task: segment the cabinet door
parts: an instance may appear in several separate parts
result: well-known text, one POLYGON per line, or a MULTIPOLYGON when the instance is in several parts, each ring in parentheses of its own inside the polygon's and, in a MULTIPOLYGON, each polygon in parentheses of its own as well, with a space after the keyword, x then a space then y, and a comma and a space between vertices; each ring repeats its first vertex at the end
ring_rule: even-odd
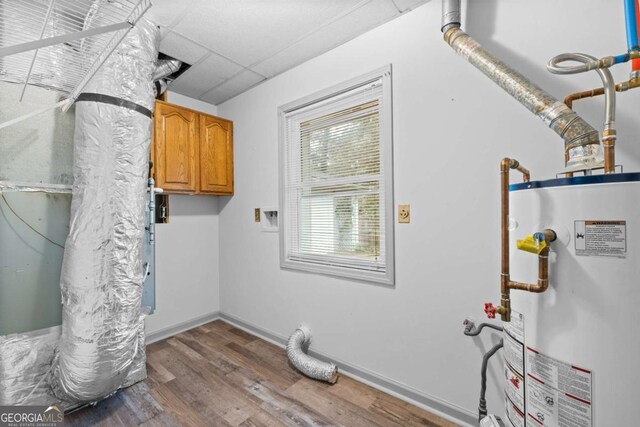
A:
POLYGON ((169 192, 195 192, 197 188, 197 150, 198 114, 193 111, 159 101, 157 101, 155 110, 154 147, 154 167, 157 186, 169 192))
POLYGON ((200 174, 199 191, 203 193, 222 194, 233 194, 233 123, 227 120, 212 116, 200 114, 200 174))

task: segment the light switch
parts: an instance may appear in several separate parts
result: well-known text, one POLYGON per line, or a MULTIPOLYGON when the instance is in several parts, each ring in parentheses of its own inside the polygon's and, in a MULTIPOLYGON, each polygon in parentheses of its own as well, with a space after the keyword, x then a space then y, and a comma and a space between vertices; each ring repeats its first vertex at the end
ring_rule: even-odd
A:
POLYGON ((260 208, 255 208, 254 211, 254 220, 256 223, 260 222, 261 218, 260 219, 261 215, 260 208))

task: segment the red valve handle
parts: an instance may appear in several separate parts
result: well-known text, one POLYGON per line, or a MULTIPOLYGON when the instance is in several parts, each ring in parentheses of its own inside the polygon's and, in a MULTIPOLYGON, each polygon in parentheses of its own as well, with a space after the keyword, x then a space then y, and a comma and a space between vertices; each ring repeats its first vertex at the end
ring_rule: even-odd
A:
POLYGON ((488 318, 493 319, 495 318, 496 309, 493 305, 492 303, 488 302, 489 303, 485 303, 485 306, 484 311, 486 314, 488 318))

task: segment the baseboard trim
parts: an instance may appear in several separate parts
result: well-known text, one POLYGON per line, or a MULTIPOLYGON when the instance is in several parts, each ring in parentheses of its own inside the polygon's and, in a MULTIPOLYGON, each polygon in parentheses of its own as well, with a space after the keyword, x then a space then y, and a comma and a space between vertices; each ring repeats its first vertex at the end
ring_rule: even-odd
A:
POLYGON ((146 343, 147 345, 170 337, 218 319, 221 317, 219 310, 211 313, 188 320, 153 332, 146 335, 146 343))
MULTIPOLYGON (((460 425, 471 427, 477 426, 477 418, 476 414, 458 406, 421 392, 413 388, 386 377, 323 353, 311 350, 309 354, 321 360, 331 361, 337 365, 341 373, 360 381, 382 391, 460 425)), ((220 311, 219 318, 235 326, 281 347, 286 347, 287 337, 278 334, 226 313, 220 311)))

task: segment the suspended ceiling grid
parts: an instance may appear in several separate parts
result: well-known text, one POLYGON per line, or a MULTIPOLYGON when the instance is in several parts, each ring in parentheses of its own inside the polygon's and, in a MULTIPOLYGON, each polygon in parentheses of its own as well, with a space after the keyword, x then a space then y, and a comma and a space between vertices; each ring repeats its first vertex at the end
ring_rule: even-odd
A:
POLYGON ((270 78, 348 41, 428 1, 424 0, 199 0, 177 1, 173 0, 154 0, 146 16, 161 27, 160 51, 190 64, 193 66, 170 84, 169 90, 213 104, 219 104, 270 78))

